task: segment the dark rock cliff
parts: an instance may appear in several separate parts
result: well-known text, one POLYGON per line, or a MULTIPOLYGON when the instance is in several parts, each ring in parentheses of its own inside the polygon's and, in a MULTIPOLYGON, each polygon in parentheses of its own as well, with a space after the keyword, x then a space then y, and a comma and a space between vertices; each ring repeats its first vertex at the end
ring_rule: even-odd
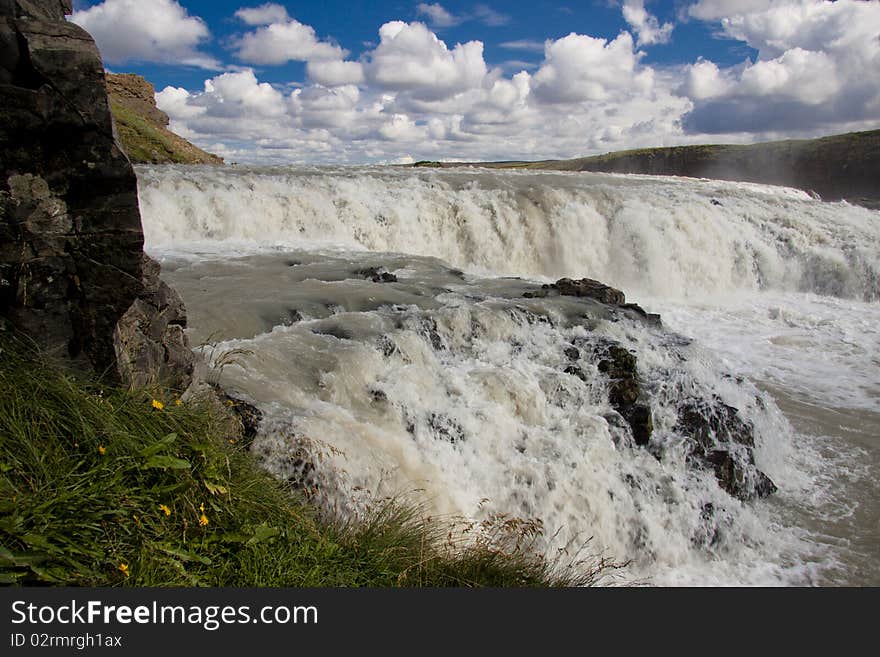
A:
POLYGON ((683 176, 762 183, 793 187, 816 193, 824 200, 844 199, 870 207, 880 207, 880 129, 808 140, 794 140, 748 145, 723 145, 689 146, 635 150, 563 162, 548 168, 567 168, 572 170, 683 176))
MULTIPOLYGON (((154 290, 161 287, 157 268, 148 268, 145 281, 143 242, 135 175, 128 159, 116 143, 101 58, 93 40, 83 29, 63 19, 72 9, 70 0, 0 0, 0 314, 50 353, 66 359, 76 369, 96 372, 129 384, 139 379, 116 367, 117 355, 143 349, 119 344, 117 324, 138 299, 150 318, 161 313, 154 290)), ((179 332, 173 329, 174 344, 167 347, 164 326, 160 336, 150 336, 175 374, 176 385, 187 384, 192 369, 191 357, 179 367, 170 363, 178 356, 179 332)), ((174 317, 174 326, 185 326, 185 317, 174 317)), ((159 297, 163 302, 175 295, 170 291, 159 297)))

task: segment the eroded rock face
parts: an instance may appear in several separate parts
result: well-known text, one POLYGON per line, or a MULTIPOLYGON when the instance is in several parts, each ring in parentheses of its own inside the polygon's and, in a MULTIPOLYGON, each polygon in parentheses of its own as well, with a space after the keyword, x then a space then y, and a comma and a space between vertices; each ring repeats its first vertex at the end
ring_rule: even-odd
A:
POLYGON ((67 0, 5 0, 0 3, 0 238, 0 312, 47 350, 66 357, 79 367, 112 373, 115 360, 112 337, 117 322, 141 291, 142 235, 135 176, 127 159, 115 144, 105 89, 103 66, 96 46, 87 32, 63 19, 72 7, 67 0))
POLYGON ((123 382, 131 388, 142 388, 158 386, 184 391, 192 382, 194 367, 194 357, 184 331, 186 324, 186 310, 180 295, 159 278, 160 265, 149 256, 143 255, 143 291, 119 321, 114 336, 114 347, 117 358, 117 368, 123 382))
POLYGON ((144 256, 136 177, 128 159, 116 143, 101 58, 93 40, 83 29, 63 19, 72 9, 70 0, 0 0, 0 314, 51 354, 65 358, 76 369, 98 373, 135 388, 159 384, 183 390, 191 382, 194 361, 184 333, 186 314, 181 298, 159 279, 159 265, 144 256))
POLYGON ((160 126, 168 127, 170 121, 168 115, 156 106, 154 86, 141 76, 132 74, 107 74, 107 81, 108 94, 114 97, 140 115, 160 126))

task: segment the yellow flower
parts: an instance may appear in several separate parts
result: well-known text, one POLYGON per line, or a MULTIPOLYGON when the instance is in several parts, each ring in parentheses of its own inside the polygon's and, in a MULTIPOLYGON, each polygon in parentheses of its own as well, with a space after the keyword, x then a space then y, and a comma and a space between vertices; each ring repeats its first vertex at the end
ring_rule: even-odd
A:
POLYGON ((129 577, 130 576, 129 567, 125 562, 121 563, 117 566, 118 570, 123 573, 125 577, 129 577))
POLYGON ((160 504, 159 506, 159 510, 163 512, 166 516, 166 517, 171 515, 171 511, 169 507, 168 506, 164 504, 160 504))
POLYGON ((99 454, 103 456, 104 455, 105 455, 107 450, 106 449, 103 445, 99 445, 98 450, 99 454))
POLYGON ((209 521, 207 517, 204 513, 202 513, 199 518, 199 525, 204 527, 205 526, 209 524, 209 521))
POLYGON ((152 401, 152 407, 158 410, 162 410, 164 408, 164 404, 161 401, 154 399, 152 401))
POLYGON ((204 503, 201 503, 199 509, 200 511, 204 513, 205 509, 204 507, 204 503))
POLYGON ((175 404, 178 406, 182 405, 183 401, 182 403, 181 399, 178 398, 175 400, 175 404))
POLYGON ((227 406, 231 407, 235 405, 234 401, 230 399, 226 401, 227 405, 227 406))

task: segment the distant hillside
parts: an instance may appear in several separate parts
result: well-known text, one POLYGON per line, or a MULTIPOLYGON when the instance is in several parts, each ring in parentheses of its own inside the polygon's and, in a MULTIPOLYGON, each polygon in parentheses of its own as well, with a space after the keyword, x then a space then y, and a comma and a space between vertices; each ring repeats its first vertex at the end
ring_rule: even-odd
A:
MULTIPOLYGON (((880 129, 807 140, 791 140, 748 145, 708 145, 639 149, 577 159, 535 162, 503 162, 477 165, 498 167, 666 175, 729 180, 789 186, 816 193, 826 200, 845 200, 880 210, 880 129)), ((421 166, 439 164, 424 162, 421 166)))
POLYGON ((122 146, 132 163, 223 164, 223 159, 200 149, 181 137, 168 130, 169 117, 156 107, 154 86, 140 76, 132 74, 107 74, 107 87, 113 116, 122 146))

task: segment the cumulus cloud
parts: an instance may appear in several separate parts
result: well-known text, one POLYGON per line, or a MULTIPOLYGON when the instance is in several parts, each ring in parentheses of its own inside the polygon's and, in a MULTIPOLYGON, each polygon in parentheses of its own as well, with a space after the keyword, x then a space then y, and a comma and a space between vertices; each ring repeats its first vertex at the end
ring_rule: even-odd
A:
POLYGON ((444 98, 480 86, 487 74, 487 67, 483 57, 483 44, 478 40, 456 45, 452 50, 423 24, 395 21, 384 24, 379 30, 380 42, 376 49, 370 53, 364 67, 366 78, 371 84, 384 89, 407 92, 416 98, 431 100, 444 98))
POLYGON ((545 61, 533 78, 533 90, 538 99, 550 103, 567 103, 609 99, 615 96, 626 96, 634 93, 645 94, 650 93, 653 82, 653 74, 650 68, 639 67, 640 53, 635 52, 631 34, 622 32, 612 41, 574 33, 555 41, 548 42, 545 47, 545 61))
POLYGON ((623 17, 636 33, 638 46, 669 43, 674 26, 672 23, 665 23, 661 25, 658 19, 647 11, 645 7, 645 0, 624 0, 622 8, 623 17))
POLYGON ((694 18, 706 21, 715 21, 738 13, 745 14, 755 11, 763 11, 774 5, 774 0, 700 0, 689 7, 687 13, 694 18))
POLYGON ((724 95, 731 89, 733 82, 728 74, 722 72, 714 62, 701 59, 686 69, 686 76, 680 91, 685 95, 696 100, 703 100, 724 95))
POLYGON ((199 46, 210 38, 210 33, 202 18, 187 15, 187 11, 175 0, 105 0, 99 4, 73 13, 70 20, 87 30, 94 38, 105 61, 111 64, 121 64, 132 61, 181 64, 215 70, 220 67, 216 59, 198 50, 199 46))
POLYGON ((241 8, 235 12, 235 16, 245 23, 252 26, 268 25, 275 23, 283 23, 291 20, 285 7, 281 5, 273 3, 267 3, 256 7, 241 8))
MULTIPOLYGON (((239 59, 249 64, 270 65, 281 65, 291 61, 328 60, 342 60, 348 53, 336 44, 319 40, 313 27, 288 18, 280 22, 274 22, 247 33, 236 41, 236 53, 239 59)), ((276 5, 266 5, 252 10, 259 13, 247 16, 252 20, 265 20, 270 18, 273 12, 283 8, 276 5)), ((239 10, 238 15, 245 10, 239 10)))
POLYGON ((757 132, 788 129, 815 130, 836 125, 856 124, 880 120, 880 5, 876 2, 806 0, 750 1, 702 0, 689 8, 689 15, 708 21, 718 21, 723 36, 743 42, 759 52, 756 61, 722 70, 710 62, 696 62, 687 72, 687 81, 681 89, 697 102, 693 112, 684 119, 684 126, 691 132, 757 132))
MULTIPOLYGON (((379 39, 356 61, 346 60, 343 48, 317 38, 309 26, 302 26, 295 55, 306 62, 307 79, 295 84, 269 85, 248 68, 214 76, 198 92, 169 87, 157 94, 159 104, 183 135, 234 160, 260 162, 393 162, 402 158, 475 160, 564 158, 626 148, 706 142, 718 135, 733 143, 842 128, 853 129, 880 118, 880 44, 875 2, 788 0, 753 5, 717 0, 704 0, 691 6, 691 19, 708 21, 714 31, 754 47, 759 56, 730 67, 702 58, 687 66, 651 67, 637 44, 640 34, 636 27, 611 39, 576 33, 539 43, 532 41, 506 42, 506 48, 544 53, 537 69, 488 66, 480 40, 448 45, 423 23, 392 21, 379 27, 379 39)), ((260 29, 298 24, 276 5, 261 5, 245 17, 260 29)), ((663 32, 663 25, 652 26, 648 14, 631 22, 663 32)), ((289 60, 292 49, 288 42, 281 50, 289 60)), ((627 7, 644 8, 643 2, 626 2, 627 7)))
POLYGON ((360 62, 336 60, 322 60, 320 61, 308 61, 307 66, 307 72, 310 79, 318 84, 328 87, 334 87, 348 85, 356 85, 364 82, 364 75, 363 68, 360 62))
POLYGON ((641 54, 634 50, 632 37, 625 32, 612 41, 574 34, 542 45, 546 52, 541 68, 534 76, 524 69, 509 78, 499 68, 489 69, 483 57, 483 43, 474 41, 450 47, 423 24, 394 21, 379 27, 379 43, 356 62, 338 58, 307 61, 308 85, 289 91, 261 82, 251 69, 221 74, 207 81, 202 91, 191 92, 169 86, 157 95, 160 107, 170 115, 174 127, 200 145, 211 145, 231 159, 261 162, 308 161, 354 162, 399 160, 403 154, 421 159, 527 159, 565 157, 644 144, 641 140, 662 143, 681 133, 676 120, 692 106, 689 100, 673 94, 671 82, 655 85, 655 72, 640 63, 641 54))

